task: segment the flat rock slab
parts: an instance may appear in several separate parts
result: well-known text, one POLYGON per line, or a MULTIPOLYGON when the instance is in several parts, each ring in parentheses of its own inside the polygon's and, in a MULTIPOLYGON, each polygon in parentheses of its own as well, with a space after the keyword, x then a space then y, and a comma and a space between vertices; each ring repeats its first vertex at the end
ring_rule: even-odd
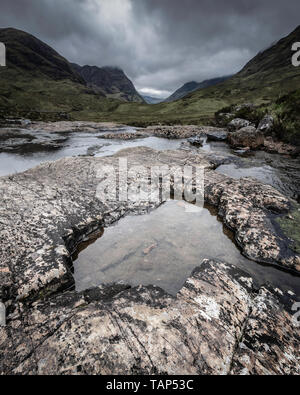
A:
POLYGON ((192 274, 176 297, 170 296, 159 288, 150 286, 131 288, 124 285, 103 286, 80 294, 68 292, 34 304, 29 307, 19 304, 9 318, 8 326, 0 329, 0 374, 115 374, 186 374, 300 374, 299 350, 300 345, 299 328, 294 327, 291 309, 294 302, 293 295, 265 287, 256 290, 252 277, 227 263, 210 260, 205 260, 192 274))
MULTIPOLYGON (((0 224, 0 298, 5 301, 23 300, 27 298, 36 299, 73 285, 71 254, 75 251, 77 244, 86 239, 101 227, 110 225, 126 214, 141 214, 159 206, 162 202, 151 200, 137 202, 133 201, 118 202, 114 199, 103 202, 96 196, 99 183, 107 179, 102 167, 110 165, 118 166, 120 158, 127 159, 129 168, 133 166, 143 166, 146 170, 153 166, 199 166, 205 168, 205 200, 218 208, 224 223, 234 231, 238 243, 246 256, 256 261, 280 265, 288 269, 300 271, 300 257, 289 248, 289 240, 273 225, 273 218, 288 212, 290 208, 289 200, 273 188, 251 179, 235 180, 213 171, 215 164, 215 155, 203 154, 180 150, 162 152, 143 147, 124 150, 112 157, 100 158, 80 157, 62 159, 56 162, 46 163, 20 174, 0 178, 0 224)), ((138 182, 135 175, 128 177, 128 188, 136 188, 138 182)))
MULTIPOLYGON (((122 150, 110 158, 69 158, 41 165, 24 173, 0 178, 1 205, 0 210, 0 295, 7 305, 7 327, 0 327, 0 374, 296 374, 300 373, 300 340, 298 323, 295 319, 296 295, 273 288, 269 285, 258 288, 251 276, 228 263, 210 260, 201 261, 175 298, 156 286, 132 288, 123 284, 106 285, 80 293, 65 290, 74 285, 71 256, 80 242, 89 238, 103 226, 108 226, 126 214, 142 214, 162 203, 155 201, 101 201, 96 194, 99 183, 107 180, 104 166, 118 166, 120 159, 127 159, 129 167, 142 165, 146 170, 153 166, 199 166, 205 169, 205 200, 217 207, 224 223, 232 229, 245 255, 255 260, 280 265, 286 268, 300 271, 299 256, 289 249, 289 240, 274 226, 273 219, 290 211, 290 201, 274 189, 251 179, 235 180, 215 172, 216 155, 182 150, 162 152, 143 147, 122 150)), ((139 183, 135 174, 128 176, 128 187, 133 188, 139 183)))

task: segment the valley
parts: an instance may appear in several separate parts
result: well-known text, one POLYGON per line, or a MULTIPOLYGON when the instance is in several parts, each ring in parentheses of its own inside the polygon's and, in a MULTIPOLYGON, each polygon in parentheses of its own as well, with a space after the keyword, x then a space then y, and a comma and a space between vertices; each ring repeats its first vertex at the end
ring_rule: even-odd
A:
POLYGON ((0 374, 7 375, 265 375, 299 375, 299 327, 295 314, 300 297, 300 69, 291 64, 291 44, 300 38, 300 26, 255 56, 237 74, 186 83, 166 99, 143 96, 123 70, 116 66, 81 66, 68 60, 41 40, 21 30, 10 28, 0 29, 0 41, 7 46, 7 67, 0 67, 0 305, 4 307, 5 326, 0 324, 0 374))

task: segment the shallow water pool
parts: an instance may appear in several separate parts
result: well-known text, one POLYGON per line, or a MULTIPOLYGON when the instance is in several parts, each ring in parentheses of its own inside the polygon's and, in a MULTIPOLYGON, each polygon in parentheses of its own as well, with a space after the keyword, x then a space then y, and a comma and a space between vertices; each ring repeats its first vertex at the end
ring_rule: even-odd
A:
POLYGON ((260 265, 245 258, 236 246, 232 239, 232 234, 217 218, 213 210, 207 207, 197 211, 187 212, 186 207, 191 206, 184 202, 169 201, 149 214, 140 216, 129 216, 122 219, 113 226, 105 229, 103 235, 91 244, 82 244, 80 248, 81 252, 74 256, 74 272, 77 290, 79 291, 106 283, 122 281, 133 286, 141 284, 146 285, 152 284, 160 287, 172 294, 176 294, 180 289, 191 272, 206 258, 216 259, 231 263, 253 275, 260 284, 268 281, 283 289, 291 289, 300 295, 300 278, 281 271, 270 266, 260 265))

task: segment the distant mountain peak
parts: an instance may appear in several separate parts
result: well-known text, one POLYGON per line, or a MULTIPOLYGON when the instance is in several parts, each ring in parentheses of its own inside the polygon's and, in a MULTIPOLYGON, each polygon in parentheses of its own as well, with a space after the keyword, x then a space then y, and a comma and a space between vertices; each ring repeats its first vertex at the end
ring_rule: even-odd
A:
POLYGON ((223 82, 231 77, 232 76, 223 76, 225 77, 220 77, 212 79, 205 80, 201 82, 191 81, 186 83, 172 94, 170 97, 165 100, 165 102, 170 102, 178 100, 193 92, 197 90, 206 88, 220 83, 223 82))
POLYGON ((74 63, 73 62, 72 66, 76 72, 80 74, 85 81, 89 87, 93 88, 96 92, 100 92, 106 96, 106 97, 115 98, 131 102, 144 102, 143 98, 139 95, 130 79, 126 75, 123 70, 118 67, 114 66, 106 66, 102 67, 85 65, 86 66, 80 66, 74 63))
POLYGON ((142 96, 146 103, 151 104, 157 104, 162 102, 166 99, 162 98, 157 98, 149 96, 143 95, 142 96))

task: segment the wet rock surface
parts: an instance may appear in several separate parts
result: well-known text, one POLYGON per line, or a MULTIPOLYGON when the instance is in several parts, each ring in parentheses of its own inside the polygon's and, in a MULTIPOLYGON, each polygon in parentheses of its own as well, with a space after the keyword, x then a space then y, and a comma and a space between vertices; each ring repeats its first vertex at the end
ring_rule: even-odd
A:
POLYGON ((234 147, 247 147, 251 149, 256 149, 264 145, 264 138, 263 134, 254 127, 250 126, 249 126, 241 128, 233 133, 230 133, 228 137, 229 143, 234 147))
POLYGON ((249 178, 242 178, 236 182, 225 176, 206 173, 205 186, 206 200, 210 203, 218 206, 220 215, 227 226, 235 232, 235 237, 245 256, 256 261, 261 262, 278 264, 282 266, 296 271, 300 271, 300 257, 292 252, 289 247, 291 243, 275 228, 274 221, 277 215, 282 215, 290 210, 289 200, 271 187, 257 182, 253 179, 249 178))
POLYGON ((33 134, 31 130, 19 128, 2 128, 0 131, 0 152, 15 153, 37 152, 50 151, 59 149, 62 145, 68 141, 69 136, 53 132, 49 133, 50 132, 41 131, 37 134, 33 134))
MULTIPOLYGON (((103 227, 108 226, 127 214, 143 214, 159 206, 161 202, 151 200, 118 202, 113 199, 106 201, 97 198, 96 192, 99 184, 107 179, 102 166, 118 166, 120 159, 127 158, 129 167, 142 165, 146 170, 153 166, 199 166, 205 168, 205 201, 216 207, 223 222, 234 231, 236 241, 245 255, 252 260, 300 272, 300 257, 290 246, 292 242, 275 221, 282 216, 288 216, 292 209, 290 200, 273 188, 250 178, 235 179, 213 171, 217 166, 238 160, 227 153, 204 152, 184 146, 178 151, 158 151, 143 147, 126 149, 111 157, 101 158, 84 157, 68 158, 46 163, 22 173, 0 178, 0 299, 7 305, 7 326, 0 329, 0 373, 11 374, 226 374, 299 374, 299 328, 294 325, 292 307, 298 297, 268 285, 258 288, 251 276, 227 263, 205 260, 193 273, 176 297, 154 286, 132 288, 123 284, 104 286, 81 293, 65 291, 74 287, 71 256, 80 242, 88 240, 103 227)), ((216 132, 216 128, 186 127, 158 128, 152 134, 173 138, 189 137, 216 132)), ((57 124, 57 134, 62 137, 71 127, 67 121, 57 124)), ((136 188, 137 178, 129 175, 128 188, 136 188)), ((90 131, 98 130, 99 124, 90 123, 90 131)), ((84 126, 79 123, 72 126, 79 131, 84 126)))
POLYGON ((191 145, 198 146, 202 147, 205 141, 205 137, 203 135, 201 136, 196 136, 188 138, 188 140, 187 140, 191 145))
POLYGON ((123 284, 99 287, 82 293, 68 292, 28 306, 19 303, 9 317, 7 328, 0 328, 0 372, 6 374, 200 374, 300 374, 299 355, 299 330, 293 326, 292 311, 295 296, 266 287, 256 288, 251 277, 229 264, 205 259, 194 271, 176 297, 168 295, 162 289, 152 286, 131 288, 123 284))
MULTIPOLYGON (((288 213, 290 209, 290 201, 273 188, 249 178, 238 180, 225 176, 214 171, 216 158, 214 154, 181 150, 173 151, 157 151, 143 147, 121 150, 116 156, 102 158, 81 157, 64 159, 54 162, 44 164, 20 174, 0 178, 0 187, 1 201, 0 214, 1 228, 0 232, 1 274, 3 278, 1 285, 1 293, 7 300, 22 299, 43 293, 52 292, 73 282, 69 264, 71 255, 77 244, 101 227, 111 224, 126 214, 140 214, 162 203, 149 197, 144 201, 136 202, 132 201, 118 202, 116 198, 103 202, 97 197, 96 193, 99 183, 105 181, 106 176, 101 173, 104 165, 118 166, 120 158, 127 158, 129 168, 142 165, 146 169, 155 166, 169 165, 174 166, 199 166, 205 168, 205 200, 218 208, 225 224, 235 232, 237 242, 246 256, 256 261, 280 265, 288 269, 300 271, 300 257, 289 248, 290 241, 274 227, 273 220, 276 216, 288 213)), ((128 179, 128 186, 134 190, 137 186, 136 174, 132 174, 128 179)))
POLYGON ((274 153, 278 153, 284 155, 290 155, 294 157, 299 157, 300 151, 300 147, 298 147, 278 141, 269 136, 265 138, 264 143, 264 148, 267 152, 274 153))
POLYGON ((225 130, 211 130, 206 132, 206 135, 209 141, 226 141, 228 137, 228 132, 225 130))

